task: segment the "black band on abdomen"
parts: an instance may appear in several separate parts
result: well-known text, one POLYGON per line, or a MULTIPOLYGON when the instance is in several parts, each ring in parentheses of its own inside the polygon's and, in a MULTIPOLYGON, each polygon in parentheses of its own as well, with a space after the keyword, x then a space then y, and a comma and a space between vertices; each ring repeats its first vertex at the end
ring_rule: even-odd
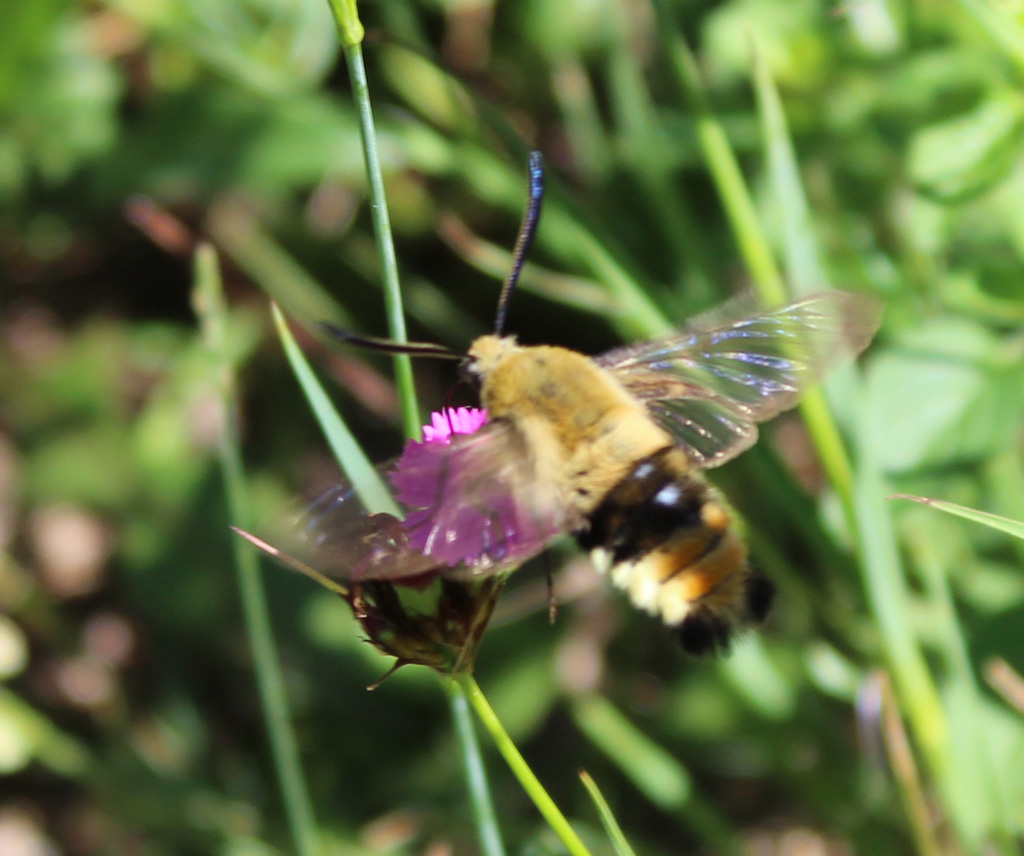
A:
POLYGON ((677 450, 667 447, 637 462, 633 468, 605 497, 589 518, 589 529, 576 535, 580 546, 587 551, 602 547, 611 553, 614 564, 644 555, 662 544, 671 536, 686 528, 701 526, 701 510, 705 502, 706 486, 701 482, 681 477, 678 467, 673 467, 667 458, 677 450))

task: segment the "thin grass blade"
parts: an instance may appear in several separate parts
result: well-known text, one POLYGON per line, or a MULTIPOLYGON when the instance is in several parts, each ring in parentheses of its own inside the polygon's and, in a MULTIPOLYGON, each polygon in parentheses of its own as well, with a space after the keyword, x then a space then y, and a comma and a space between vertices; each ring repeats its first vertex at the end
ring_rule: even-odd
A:
MULTIPOLYGON (((284 680, 277 656, 266 596, 254 549, 241 538, 231 538, 246 626, 252 651, 259 692, 275 766, 296 851, 302 856, 316 856, 320 853, 319 835, 307 786, 302 772, 297 741, 292 729, 284 680)), ((237 401, 233 368, 227 348, 227 311, 224 303, 216 254, 210 246, 201 246, 196 254, 193 298, 215 374, 221 415, 221 428, 219 440, 221 466, 230 518, 243 525, 248 525, 249 513, 243 465, 236 421, 237 401)))
POLYGON ((667 0, 657 0, 655 6, 660 22, 659 30, 679 84, 686 95, 697 122, 697 133, 703 155, 716 186, 745 263, 752 276, 757 293, 769 305, 779 305, 786 301, 786 287, 765 234, 760 224, 756 209, 737 159, 723 127, 713 113, 697 62, 684 37, 678 30, 667 0))
POLYGON ((401 516, 401 512, 393 498, 389 489, 364 453, 353 435, 339 415, 320 384, 291 333, 284 317, 277 305, 272 303, 271 308, 273 318, 287 358, 297 379, 339 465, 343 470, 367 511, 401 516))
POLYGON ((590 852, 549 795, 528 765, 472 676, 464 673, 453 678, 458 682, 482 723, 523 788, 571 856, 591 856, 590 852))
POLYGON ((906 499, 923 504, 944 512, 1003 532, 1015 538, 1024 540, 1024 523, 1004 517, 946 501, 908 494, 893 494, 887 499, 906 499))
MULTIPOLYGON (((786 261, 787 282, 796 296, 805 296, 820 291, 827 282, 783 106, 768 65, 752 41, 754 56, 754 80, 768 172, 776 206, 783 224, 783 243, 786 261)), ((800 409, 832 486, 842 500, 849 521, 853 519, 853 478, 848 454, 823 392, 813 388, 806 393, 800 405, 800 409)))
POLYGON ((579 776, 595 805, 615 852, 619 856, 635 856, 635 853, 629 844, 607 802, 594 780, 586 770, 579 770, 579 776))

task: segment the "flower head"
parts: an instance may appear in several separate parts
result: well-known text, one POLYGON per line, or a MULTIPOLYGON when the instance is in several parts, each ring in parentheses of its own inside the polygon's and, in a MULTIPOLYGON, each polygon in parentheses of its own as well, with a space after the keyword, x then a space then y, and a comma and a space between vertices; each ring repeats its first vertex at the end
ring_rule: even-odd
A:
POLYGON ((463 520, 448 529, 447 550, 431 551, 427 549, 437 492, 446 488, 453 469, 446 453, 455 435, 475 434, 488 420, 485 409, 459 408, 432 413, 431 424, 423 426, 423 442, 409 441, 390 478, 396 489, 396 499, 411 510, 403 521, 388 515, 371 515, 362 519, 365 530, 359 542, 369 555, 363 564, 368 570, 376 558, 387 564, 393 555, 406 555, 409 549, 416 551, 417 569, 425 557, 430 568, 423 573, 401 579, 363 578, 346 599, 374 647, 397 658, 396 666, 414 663, 424 665, 444 674, 471 669, 479 642, 503 583, 503 577, 455 577, 445 574, 461 563, 464 553, 481 553, 482 547, 465 544, 464 538, 476 522, 463 520))
MULTIPOLYGON (((396 498, 413 512, 407 518, 407 529, 412 535, 411 546, 434 554, 424 539, 418 544, 415 533, 422 518, 420 511, 437 507, 442 493, 447 493, 451 501, 458 472, 452 470, 453 455, 448 452, 455 435, 468 435, 476 433, 487 421, 487 411, 466 407, 431 413, 431 424, 423 426, 423 441, 409 440, 389 477, 396 490, 396 498)), ((453 565, 459 563, 461 556, 436 557, 453 565)))
POLYGON ((480 430, 488 425, 486 411, 462 408, 433 414, 431 426, 425 426, 423 442, 410 441, 389 476, 396 490, 396 497, 408 510, 404 524, 409 546, 446 565, 465 568, 478 573, 511 570, 539 552, 560 531, 554 515, 545 512, 550 503, 534 491, 534 482, 513 435, 505 430, 480 430))
POLYGON ((450 566, 473 562, 483 556, 487 547, 480 537, 486 524, 477 508, 466 502, 467 482, 473 477, 472 462, 477 452, 470 446, 460 446, 457 454, 451 448, 454 436, 475 434, 487 421, 487 411, 471 408, 458 408, 432 413, 430 425, 423 426, 423 442, 408 441, 402 455, 389 475, 396 490, 396 498, 409 510, 404 523, 410 546, 450 566))
MULTIPOLYGON (((428 508, 437 490, 446 484, 445 456, 439 453, 450 446, 454 435, 475 433, 487 422, 487 411, 463 408, 432 414, 431 424, 424 427, 424 442, 410 442, 391 476, 400 502, 415 510, 404 519, 389 513, 367 513, 354 490, 344 484, 326 493, 307 511, 300 529, 277 533, 288 551, 248 532, 235 531, 276 560, 308 576, 347 601, 369 642, 381 652, 396 658, 395 668, 412 663, 426 666, 444 675, 471 670, 483 632, 505 579, 504 575, 475 573, 461 565, 458 555, 465 551, 482 553, 483 547, 470 548, 455 537, 455 554, 438 556, 425 549, 421 529, 411 521, 432 516, 428 508)), ((461 524, 450 530, 460 536, 464 534, 461 524)))
POLYGON ((423 425, 423 444, 416 445, 439 443, 450 443, 453 434, 474 434, 487 422, 488 415, 485 409, 462 407, 459 408, 448 408, 431 414, 431 425, 423 425))
POLYGON ((471 580, 449 579, 438 575, 426 591, 413 592, 413 587, 400 581, 369 580, 353 588, 346 599, 369 642, 381 652, 396 658, 394 668, 414 664, 426 666, 442 674, 448 675, 472 670, 476 653, 504 581, 500 576, 471 580))

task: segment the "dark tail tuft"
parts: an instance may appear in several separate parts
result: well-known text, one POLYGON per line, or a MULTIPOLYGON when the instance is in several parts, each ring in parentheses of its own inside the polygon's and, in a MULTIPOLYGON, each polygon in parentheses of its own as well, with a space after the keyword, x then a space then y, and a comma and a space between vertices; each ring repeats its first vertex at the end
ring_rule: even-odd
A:
POLYGON ((723 654, 728 652, 733 628, 728 622, 705 607, 699 607, 683 620, 678 629, 680 640, 685 651, 690 654, 698 656, 712 654, 723 654))
POLYGON ((746 603, 749 616, 754 623, 760 623, 764 621, 773 603, 776 591, 776 587, 769 579, 755 570, 748 580, 746 592, 746 603))

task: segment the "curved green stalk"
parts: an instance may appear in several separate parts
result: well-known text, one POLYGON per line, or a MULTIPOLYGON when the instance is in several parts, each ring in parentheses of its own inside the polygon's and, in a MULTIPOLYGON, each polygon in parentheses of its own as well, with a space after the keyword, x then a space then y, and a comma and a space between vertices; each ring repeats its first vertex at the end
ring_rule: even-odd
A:
POLYGON ((675 813, 682 811, 693 795, 693 784, 690 774, 678 760, 637 729, 605 698, 595 694, 574 698, 571 707, 573 721, 582 733, 613 761, 616 765, 651 802, 664 810, 675 813))
POLYGON ((572 856, 590 856, 589 851, 534 774, 508 734, 471 674, 460 674, 454 678, 465 693, 498 749, 532 801, 572 856))
POLYGON ((695 791, 690 774, 681 762, 643 733, 608 700, 598 695, 588 695, 575 698, 570 708, 574 723, 593 745, 606 755, 651 803, 685 824, 706 842, 710 850, 728 856, 735 856, 739 851, 735 843, 737 836, 726 821, 695 791))
POLYGON ((917 639, 912 631, 911 606, 907 581, 901 565, 898 543, 890 509, 883 499, 886 494, 883 478, 877 462, 876 444, 866 424, 866 415, 859 408, 856 428, 858 471, 854 486, 854 504, 858 532, 871 534, 859 540, 867 598, 876 621, 901 705, 911 723, 917 741, 928 758, 931 768, 940 778, 950 774, 948 751, 948 725, 941 699, 917 639))

